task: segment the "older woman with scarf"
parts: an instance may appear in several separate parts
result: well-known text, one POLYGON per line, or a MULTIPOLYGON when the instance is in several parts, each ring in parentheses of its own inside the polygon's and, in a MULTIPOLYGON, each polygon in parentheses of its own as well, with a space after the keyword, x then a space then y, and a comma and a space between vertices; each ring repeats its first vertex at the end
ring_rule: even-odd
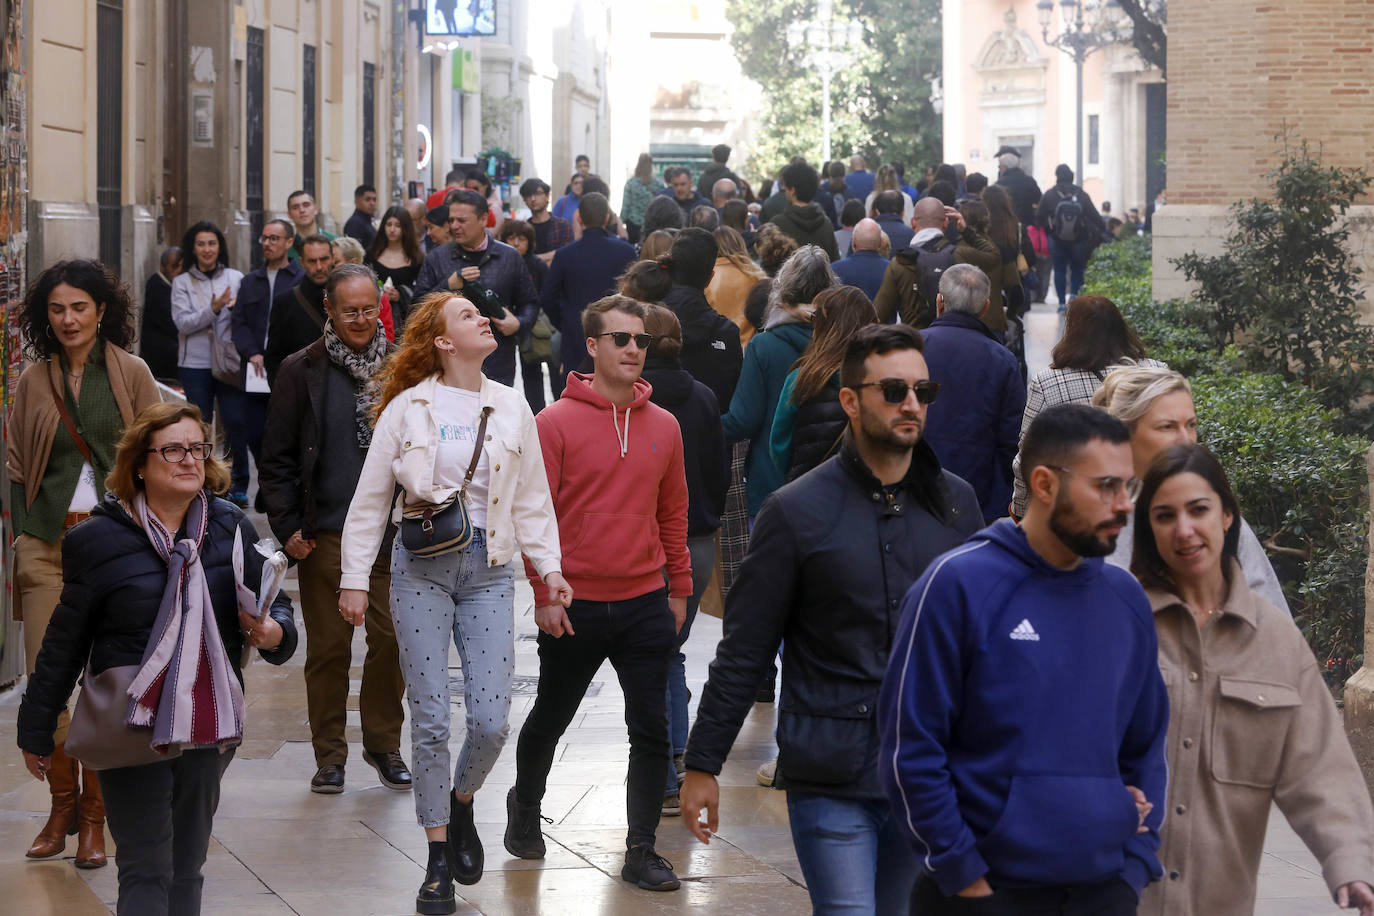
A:
MULTIPOLYGON (((125 431, 105 484, 110 492, 85 521, 70 530, 62 542, 64 585, 18 713, 18 740, 28 770, 41 781, 54 770, 53 733, 58 717, 84 668, 88 693, 104 678, 128 678, 118 684, 132 699, 104 727, 122 734, 141 729, 149 747, 143 763, 99 769, 110 829, 117 845, 118 914, 198 914, 205 860, 223 772, 242 737, 244 705, 240 665, 247 648, 256 648, 269 663, 282 664, 294 653, 296 638, 290 601, 281 593, 259 619, 241 610, 240 585, 257 594, 264 560, 253 548, 258 534, 236 506, 213 495, 228 488, 228 470, 214 455, 208 432, 195 405, 167 403, 145 408, 125 431), (240 584, 233 565, 239 550, 245 575, 240 584)), ((82 752, 88 763, 104 767, 99 747, 82 752)), ((83 719, 82 699, 73 718, 83 719)))
MULTIPOLYGON (((342 619, 356 626, 364 620, 371 572, 389 516, 400 522, 394 491, 399 483, 405 505, 436 507, 453 498, 466 507, 472 530, 466 545, 430 555, 417 544, 407 548, 404 530, 392 547, 390 612, 394 619, 410 712, 416 813, 430 846, 426 874, 415 903, 419 913, 453 913, 457 907, 452 883, 475 884, 484 872, 484 851, 474 824, 474 797, 494 767, 508 735, 515 659, 513 629, 514 578, 511 562, 522 552, 551 591, 550 602, 571 603, 572 591, 562 575, 559 534, 533 413, 522 394, 482 375, 483 360, 497 347, 489 322, 468 299, 439 291, 422 298, 409 318, 403 342, 377 376, 376 426, 343 529, 338 606, 342 619), (465 736, 454 767, 450 772, 449 645, 456 645, 464 673, 465 736)), ((430 519, 437 529, 449 525, 450 519, 430 519)))
MULTIPOLYGON (((14 593, 16 617, 23 617, 27 672, 32 675, 44 635, 63 588, 61 545, 65 532, 89 514, 104 493, 102 482, 114 464, 116 442, 139 410, 161 400, 156 384, 145 362, 127 352, 134 338, 129 294, 110 270, 91 260, 75 260, 56 263, 39 276, 26 296, 19 319, 26 356, 32 361, 19 380, 9 418, 7 442, 15 557, 14 593)), ((49 858, 65 852, 66 835, 79 833, 75 866, 90 869, 106 864, 103 809, 99 783, 90 772, 82 780, 79 764, 63 752, 69 718, 63 711, 48 736, 54 743, 48 780, 52 801, 49 819, 27 852, 29 858, 49 858)))

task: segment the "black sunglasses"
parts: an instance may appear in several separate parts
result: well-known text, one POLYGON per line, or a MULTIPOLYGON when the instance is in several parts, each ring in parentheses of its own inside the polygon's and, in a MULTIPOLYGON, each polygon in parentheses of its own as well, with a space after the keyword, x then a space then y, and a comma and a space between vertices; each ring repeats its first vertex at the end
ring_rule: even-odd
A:
POLYGON ((901 404, 906 400, 909 391, 914 391, 919 404, 928 405, 936 400, 940 387, 937 382, 927 380, 918 382, 912 385, 901 379, 884 379, 876 382, 862 383, 852 387, 860 389, 868 387, 877 387, 881 389, 884 400, 890 404, 901 404))
POLYGON ((606 332, 596 335, 597 338, 610 337, 614 345, 619 348, 624 348, 628 346, 632 338, 639 349, 646 350, 655 338, 655 335, 647 333, 631 334, 630 332, 618 331, 616 332, 606 332))

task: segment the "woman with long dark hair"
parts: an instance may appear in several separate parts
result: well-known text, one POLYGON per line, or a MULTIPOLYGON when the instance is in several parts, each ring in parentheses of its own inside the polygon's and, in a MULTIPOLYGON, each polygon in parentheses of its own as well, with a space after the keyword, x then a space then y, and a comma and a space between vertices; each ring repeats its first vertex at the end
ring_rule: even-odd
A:
MULTIPOLYGON (((281 591, 260 615, 240 603, 240 587, 258 595, 264 560, 253 547, 259 536, 240 509, 215 495, 229 487, 229 470, 216 457, 198 408, 188 403, 156 403, 140 411, 124 432, 102 483, 109 492, 65 538, 62 549, 63 590, 23 697, 18 719, 18 742, 31 775, 54 782, 66 759, 52 735, 77 679, 86 671, 84 692, 109 691, 112 718, 90 733, 81 753, 98 771, 111 832, 117 845, 119 914, 195 916, 201 909, 202 876, 223 774, 243 736, 245 712, 241 666, 250 648, 277 665, 291 658, 297 643, 291 600, 281 591), (96 737, 138 729, 132 756, 110 756, 112 743, 96 737)), ((81 719, 85 692, 76 706, 81 719)))
POLYGON ((796 362, 783 385, 771 428, 770 451, 775 467, 790 481, 814 468, 836 451, 848 421, 839 400, 839 372, 849 342, 862 327, 878 322, 875 308, 862 290, 852 286, 841 286, 823 291, 815 297, 811 341, 796 362))
POLYGON ((532 410, 519 392, 484 377, 481 364, 497 345, 488 321, 469 300, 445 291, 424 296, 412 311, 402 343, 378 375, 375 430, 342 533, 339 607, 342 618, 356 626, 363 623, 370 571, 383 537, 399 484, 405 505, 439 505, 452 498, 464 501, 472 526, 471 540, 462 548, 432 556, 416 556, 398 536, 393 544, 391 603, 410 712, 416 813, 429 842, 428 866, 415 904, 421 913, 452 913, 456 907, 452 882, 475 884, 484 872, 483 847, 473 822, 474 795, 493 769, 507 736, 514 662, 512 560, 522 553, 565 607, 573 595, 562 575, 559 535, 532 410), (466 734, 456 763, 450 772, 449 643, 456 645, 463 664, 466 734))
POLYGON ((1294 620, 1250 588, 1238 557, 1242 525, 1239 506, 1220 463, 1204 446, 1180 443, 1157 454, 1147 470, 1136 505, 1131 570, 1146 589, 1158 638, 1160 670, 1169 694, 1168 799, 1150 799, 1167 806, 1159 858, 1168 878, 1145 887, 1138 911, 1151 916, 1240 916, 1253 913, 1264 838, 1275 805, 1317 860, 1336 906, 1374 913, 1371 854, 1374 849, 1374 808, 1320 666, 1294 620))
MULTIPOLYGON (((24 624, 26 672, 33 675, 44 636, 64 588, 62 545, 67 531, 87 517, 104 496, 106 477, 114 466, 117 442, 140 410, 160 401, 158 388, 145 362, 127 352, 135 337, 129 293, 110 269, 92 260, 60 261, 41 273, 28 290, 19 317, 20 332, 29 365, 19 378, 8 420, 7 467, 11 485, 10 506, 15 558, 13 593, 16 609, 24 624)), ((46 774, 52 801, 49 818, 26 854, 31 858, 47 858, 64 853, 67 834, 79 833, 75 864, 83 869, 104 866, 104 814, 99 783, 88 770, 83 781, 80 765, 63 752, 70 716, 62 709, 45 737, 52 760, 46 774)))
MULTIPOLYGON (((1165 368, 1165 363, 1145 358, 1145 347, 1111 300, 1103 296, 1085 295, 1071 300, 1067 305, 1064 335, 1052 350, 1050 366, 1030 379, 1020 435, 1023 440, 1035 416, 1047 407, 1063 403, 1088 403, 1102 384, 1110 368, 1119 365, 1137 365, 1165 368)), ((1019 454, 1014 463, 1014 489, 1011 513, 1016 520, 1023 516, 1027 505, 1027 493, 1020 473, 1019 454)))
POLYGON ((404 321, 411 302, 413 287, 424 259, 416 229, 408 211, 402 206, 394 206, 386 210, 381 221, 381 227, 365 254, 363 263, 372 269, 390 303, 396 336, 403 334, 404 321))

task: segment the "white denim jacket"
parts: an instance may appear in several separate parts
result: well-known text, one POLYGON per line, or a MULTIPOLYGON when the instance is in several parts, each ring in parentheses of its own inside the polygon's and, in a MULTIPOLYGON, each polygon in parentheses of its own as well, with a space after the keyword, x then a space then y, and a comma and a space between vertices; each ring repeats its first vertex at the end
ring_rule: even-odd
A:
MULTIPOLYGON (((391 505, 395 482, 401 484, 408 502, 443 502, 457 489, 435 484, 438 432, 434 403, 437 374, 400 393, 380 415, 345 522, 341 544, 341 588, 365 590, 369 588, 370 571, 382 541, 388 510, 393 521, 400 522, 399 503, 391 505)), ((480 407, 492 406, 485 442, 490 470, 485 534, 489 565, 503 565, 515 558, 516 542, 542 578, 562 569, 559 533, 534 417, 522 393, 483 377, 479 394, 480 407)))

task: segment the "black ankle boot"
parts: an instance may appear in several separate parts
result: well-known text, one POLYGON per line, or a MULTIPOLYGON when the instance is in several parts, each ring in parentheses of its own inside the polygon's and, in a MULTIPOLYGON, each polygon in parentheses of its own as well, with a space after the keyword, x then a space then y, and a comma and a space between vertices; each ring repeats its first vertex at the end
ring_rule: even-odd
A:
POLYGON ((482 876, 484 867, 484 853, 480 838, 475 829, 472 804, 463 804, 451 791, 450 819, 447 835, 454 881, 464 885, 476 884, 482 876))
POLYGON ((429 857, 425 878, 416 899, 416 911, 420 914, 442 916, 456 912, 456 903, 450 870, 446 841, 432 841, 428 843, 429 857))

